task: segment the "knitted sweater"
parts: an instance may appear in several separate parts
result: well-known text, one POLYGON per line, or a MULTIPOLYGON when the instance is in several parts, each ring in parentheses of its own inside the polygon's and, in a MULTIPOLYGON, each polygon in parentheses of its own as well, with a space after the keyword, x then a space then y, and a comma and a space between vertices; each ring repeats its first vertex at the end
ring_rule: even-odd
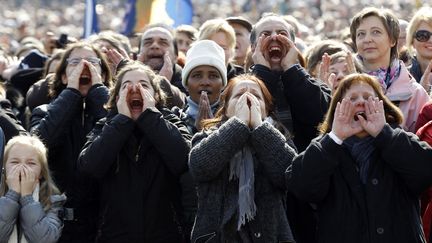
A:
POLYGON ((205 242, 232 242, 232 238, 227 237, 230 230, 226 226, 234 219, 237 223, 238 213, 238 180, 229 180, 230 162, 233 155, 247 144, 251 147, 254 162, 255 184, 255 202, 258 209, 254 219, 246 223, 245 230, 249 232, 254 242, 278 242, 283 241, 294 242, 284 207, 286 191, 284 180, 284 172, 291 162, 296 153, 288 144, 284 136, 270 124, 265 122, 252 131, 243 123, 239 119, 234 117, 225 122, 217 129, 197 133, 192 140, 193 148, 190 154, 189 165, 191 173, 197 183, 198 191, 198 210, 192 234, 192 242, 200 240, 211 240, 205 242))

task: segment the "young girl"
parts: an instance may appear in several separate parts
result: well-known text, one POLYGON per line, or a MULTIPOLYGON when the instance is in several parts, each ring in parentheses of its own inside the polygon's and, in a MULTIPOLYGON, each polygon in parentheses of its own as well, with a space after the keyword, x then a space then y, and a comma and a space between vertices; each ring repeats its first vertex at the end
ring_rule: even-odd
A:
POLYGON ((25 136, 16 136, 7 143, 4 156, 4 166, 3 170, 5 174, 2 178, 0 186, 0 242, 56 242, 61 235, 62 223, 58 215, 63 203, 67 198, 63 195, 54 195, 60 193, 50 177, 47 161, 47 157, 46 149, 42 142, 35 137, 25 136))

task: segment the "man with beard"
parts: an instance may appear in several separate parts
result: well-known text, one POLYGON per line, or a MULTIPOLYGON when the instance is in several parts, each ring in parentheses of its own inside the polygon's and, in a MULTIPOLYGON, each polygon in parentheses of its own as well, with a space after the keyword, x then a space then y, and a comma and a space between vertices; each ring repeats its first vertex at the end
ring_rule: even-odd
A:
POLYGON ((182 84, 181 75, 182 68, 176 64, 176 51, 174 45, 174 39, 173 35, 168 28, 161 25, 151 25, 142 34, 140 46, 140 52, 138 56, 138 60, 151 67, 153 71, 166 78, 170 83, 178 88, 183 92, 187 93, 182 84))
MULTIPOLYGON (((316 137, 318 132, 316 128, 323 119, 328 107, 330 100, 330 90, 322 83, 312 78, 298 62, 303 59, 300 54, 294 43, 295 37, 293 29, 281 16, 271 14, 263 17, 255 24, 252 30, 250 39, 253 63, 252 72, 261 78, 264 82, 274 98, 276 109, 276 116, 290 132, 293 136, 293 140, 299 152, 303 151, 314 137, 316 137)), ((310 205, 299 202, 292 194, 288 194, 287 211, 290 224, 297 242, 301 243, 306 242, 315 242, 315 224, 314 213, 310 205)))

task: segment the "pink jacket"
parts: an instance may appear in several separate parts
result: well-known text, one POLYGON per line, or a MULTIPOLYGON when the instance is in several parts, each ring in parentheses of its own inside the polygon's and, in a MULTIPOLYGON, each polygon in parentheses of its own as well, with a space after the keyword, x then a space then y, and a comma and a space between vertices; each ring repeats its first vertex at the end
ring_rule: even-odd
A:
POLYGON ((401 62, 401 69, 399 78, 395 80, 387 90, 385 94, 390 100, 396 104, 399 102, 398 106, 401 110, 404 116, 403 129, 407 131, 415 133, 415 126, 418 116, 423 105, 429 101, 430 97, 424 89, 411 75, 402 61, 401 62))

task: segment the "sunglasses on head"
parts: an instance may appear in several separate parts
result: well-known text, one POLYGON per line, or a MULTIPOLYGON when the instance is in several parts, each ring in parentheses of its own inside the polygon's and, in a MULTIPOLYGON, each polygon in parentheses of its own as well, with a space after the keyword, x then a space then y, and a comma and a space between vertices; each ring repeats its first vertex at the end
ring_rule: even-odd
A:
POLYGON ((432 32, 426 31, 428 30, 420 30, 416 32, 415 35, 416 40, 420 42, 427 42, 431 36, 432 34, 432 32))

